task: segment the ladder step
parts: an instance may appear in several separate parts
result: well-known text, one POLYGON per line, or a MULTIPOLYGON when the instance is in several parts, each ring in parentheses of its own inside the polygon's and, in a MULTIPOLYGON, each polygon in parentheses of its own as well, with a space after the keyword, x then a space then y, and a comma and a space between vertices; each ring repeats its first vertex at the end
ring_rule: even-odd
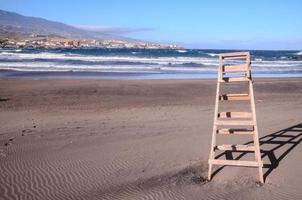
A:
POLYGON ((234 52, 230 53, 224 53, 219 55, 224 59, 227 58, 235 58, 239 57, 241 58, 245 58, 250 55, 249 52, 234 52))
POLYGON ((246 77, 223 77, 222 80, 218 81, 221 82, 227 83, 232 82, 246 82, 250 81, 250 79, 246 77))
POLYGON ((226 144, 224 145, 219 145, 214 147, 214 150, 231 151, 255 151, 255 147, 250 145, 234 145, 226 144))
POLYGON ((250 95, 248 94, 222 94, 224 95, 220 95, 219 98, 220 101, 231 100, 250 100, 250 95))
POLYGON ((248 57, 244 56, 233 56, 231 57, 226 57, 222 58, 227 60, 228 59, 232 60, 235 59, 245 59, 248 57))
POLYGON ((253 126, 254 124, 254 122, 250 120, 239 120, 241 121, 237 120, 217 120, 215 124, 215 125, 222 126, 253 126))
POLYGON ((247 161, 231 160, 225 160, 213 159, 209 159, 209 164, 220 165, 224 165, 241 166, 260 167, 258 166, 263 167, 263 163, 262 162, 252 161, 247 161))
POLYGON ((217 134, 222 135, 253 135, 254 133, 254 131, 253 130, 245 129, 218 129, 217 132, 217 134))
POLYGON ((252 113, 248 112, 222 112, 218 113, 218 118, 252 118, 252 113))
POLYGON ((224 65, 222 69, 222 70, 224 73, 235 72, 247 72, 248 70, 248 64, 240 64, 238 65, 224 65))

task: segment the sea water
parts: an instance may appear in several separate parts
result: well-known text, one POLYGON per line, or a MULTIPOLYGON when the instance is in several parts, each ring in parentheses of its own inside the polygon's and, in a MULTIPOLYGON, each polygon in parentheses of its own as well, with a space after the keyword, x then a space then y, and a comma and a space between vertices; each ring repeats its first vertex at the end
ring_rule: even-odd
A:
MULTIPOLYGON (((235 50, 210 50, 188 49, 175 50, 173 49, 50 49, 0 49, 0 77, 21 76, 19 75, 39 76, 43 78, 43 73, 53 78, 65 76, 71 77, 90 77, 104 79, 164 79, 186 79, 215 78, 217 74, 218 60, 219 53, 233 52, 235 50)), ((302 77, 302 51, 262 51, 256 50, 250 52, 252 56, 252 73, 254 77, 302 77)))

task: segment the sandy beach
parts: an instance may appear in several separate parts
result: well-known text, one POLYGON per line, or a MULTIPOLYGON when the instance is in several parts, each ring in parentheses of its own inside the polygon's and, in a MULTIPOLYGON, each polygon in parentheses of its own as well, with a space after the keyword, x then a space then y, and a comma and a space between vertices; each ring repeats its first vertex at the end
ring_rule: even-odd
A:
MULTIPOLYGON (((206 182, 215 98, 216 80, 26 80, 4 79, 0 81, 0 199, 146 199, 282 199, 302 199, 302 158, 300 154, 302 150, 302 78, 277 78, 275 79, 256 79, 254 84, 260 141, 264 164, 265 182, 264 186, 259 186, 257 169, 242 167, 215 167, 216 172, 211 182, 206 182)), ((241 136, 240 142, 245 143, 253 139, 249 136, 241 136)))

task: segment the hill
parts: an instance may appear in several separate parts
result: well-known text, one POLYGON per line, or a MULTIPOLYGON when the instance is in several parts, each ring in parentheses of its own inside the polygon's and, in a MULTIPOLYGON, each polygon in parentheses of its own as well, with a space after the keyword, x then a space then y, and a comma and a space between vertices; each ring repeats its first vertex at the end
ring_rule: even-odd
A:
POLYGON ((120 36, 113 35, 105 33, 98 32, 80 29, 60 22, 52 21, 46 19, 35 17, 24 16, 17 13, 0 10, 0 31, 3 33, 14 33, 20 35, 32 34, 43 35, 56 35, 68 38, 77 38, 81 39, 85 38, 90 39, 127 39, 120 36))

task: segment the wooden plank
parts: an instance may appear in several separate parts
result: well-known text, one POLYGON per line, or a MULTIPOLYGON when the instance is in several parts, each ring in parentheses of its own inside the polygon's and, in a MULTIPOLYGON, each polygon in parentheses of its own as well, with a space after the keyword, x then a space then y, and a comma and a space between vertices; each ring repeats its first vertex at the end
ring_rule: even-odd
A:
MULTIPOLYGON (((219 101, 220 85, 219 79, 220 80, 222 76, 221 72, 222 62, 221 56, 219 61, 220 61, 218 73, 218 78, 217 82, 216 95, 215 105, 214 118, 213 129, 212 136, 211 147, 209 159, 214 159, 215 155, 214 146, 216 146, 216 138, 217 126, 215 126, 215 122, 216 122, 218 117, 217 117, 219 101)), ((210 164, 209 163, 208 174, 208 180, 211 180, 212 169, 212 165, 210 164)))
POLYGON ((245 59, 246 61, 247 56, 235 56, 231 57, 223 57, 223 60, 230 60, 241 59, 245 59))
POLYGON ((252 113, 250 112, 222 112, 218 113, 218 118, 252 118, 252 113))
POLYGON ((215 150, 228 151, 255 151, 255 147, 250 145, 238 145, 240 144, 233 145, 229 144, 225 144, 223 145, 219 145, 215 146, 215 150))
POLYGON ((251 81, 249 78, 245 77, 225 77, 219 82, 226 82, 224 83, 233 82, 244 82, 251 81))
POLYGON ((252 126, 254 125, 254 121, 250 120, 239 120, 241 121, 237 120, 217 120, 215 124, 219 126, 252 126))
POLYGON ((235 135, 253 135, 254 133, 254 131, 253 130, 245 129, 241 129, 237 128, 239 129, 219 129, 217 130, 217 134, 222 135, 230 135, 234 134, 235 135))
POLYGON ((220 101, 231 100, 250 100, 250 98, 249 94, 222 94, 224 95, 220 95, 219 98, 220 101))
POLYGON ((226 165, 239 166, 243 166, 258 167, 262 167, 263 165, 263 163, 262 162, 252 161, 247 161, 231 160, 225 160, 213 159, 209 159, 209 163, 215 165, 226 165))
POLYGON ((236 71, 223 71, 223 72, 224 77, 232 76, 229 78, 236 78, 249 77, 247 76, 248 72, 249 71, 244 70, 240 71, 240 70, 236 71))
POLYGON ((243 57, 246 57, 250 55, 249 52, 234 52, 230 53, 224 53, 219 55, 224 59, 225 58, 243 57))
POLYGON ((240 56, 248 56, 250 54, 247 50, 246 52, 235 52, 225 53, 219 54, 223 57, 227 57, 240 56))
POLYGON ((224 65, 223 68, 223 72, 246 72, 248 69, 248 64, 240 64, 238 65, 224 65))
MULTIPOLYGON (((252 82, 249 82, 249 92, 251 96, 251 108, 253 115, 253 120, 255 125, 254 128, 255 134, 253 136, 254 144, 256 149, 255 152, 255 158, 258 162, 262 162, 262 160, 260 152, 260 146, 259 141, 258 130, 256 118, 255 102, 254 97, 254 93, 253 86, 252 82)), ((259 179, 260 183, 264 183, 263 171, 262 166, 259 166, 258 169, 259 175, 259 179)), ((250 57, 249 58, 250 60, 250 57)))

